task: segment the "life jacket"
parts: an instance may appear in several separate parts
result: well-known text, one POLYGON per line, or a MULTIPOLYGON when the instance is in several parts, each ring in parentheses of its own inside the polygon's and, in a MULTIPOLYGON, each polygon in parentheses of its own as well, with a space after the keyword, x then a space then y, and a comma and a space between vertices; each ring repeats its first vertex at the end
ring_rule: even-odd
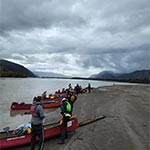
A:
POLYGON ((31 115, 34 117, 38 117, 38 113, 36 111, 37 105, 32 105, 30 109, 31 115))
POLYGON ((66 102, 66 112, 64 114, 65 117, 71 117, 71 104, 68 102, 66 102))
POLYGON ((66 114, 66 112, 70 113, 71 111, 71 107, 70 103, 66 101, 65 103, 65 107, 64 105, 61 106, 61 110, 64 114, 64 111, 66 114))
POLYGON ((66 104, 66 110, 67 112, 71 112, 71 106, 69 102, 66 102, 67 106, 66 104))

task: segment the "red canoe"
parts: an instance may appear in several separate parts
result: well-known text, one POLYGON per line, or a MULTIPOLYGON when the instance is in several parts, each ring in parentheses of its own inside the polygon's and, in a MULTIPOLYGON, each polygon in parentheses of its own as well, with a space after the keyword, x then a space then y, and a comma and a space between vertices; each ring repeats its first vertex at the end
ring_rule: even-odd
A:
MULTIPOLYGON (((10 108, 12 109, 10 110, 29 110, 32 104, 29 104, 21 103, 14 102, 12 103, 10 108)), ((44 109, 49 108, 60 107, 61 106, 61 102, 59 101, 55 102, 57 101, 53 102, 51 102, 42 104, 43 108, 46 108, 44 109)))
MULTIPOLYGON (((0 150, 4 149, 8 149, 9 148, 21 146, 25 145, 30 144, 31 139, 31 135, 29 134, 28 134, 21 136, 14 135, 14 131, 12 130, 8 132, 0 132, 0 150)), ((59 135, 60 135, 61 131, 61 127, 59 123, 55 123, 53 124, 45 125, 44 127, 45 139, 51 138, 56 136, 59 135)), ((68 123, 67 128, 68 132, 74 131, 78 126, 78 122, 77 118, 72 118, 68 123)))

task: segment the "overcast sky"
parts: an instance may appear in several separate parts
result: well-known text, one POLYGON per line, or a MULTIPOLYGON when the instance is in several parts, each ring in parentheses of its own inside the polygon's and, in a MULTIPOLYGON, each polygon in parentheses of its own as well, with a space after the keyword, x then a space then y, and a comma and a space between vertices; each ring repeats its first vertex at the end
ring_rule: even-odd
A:
POLYGON ((87 77, 105 70, 108 70, 120 72, 131 72, 136 70, 147 69, 149 68, 150 46, 150 0, 0 0, 0 58, 21 64, 32 71, 52 72, 72 76, 78 76, 87 77))

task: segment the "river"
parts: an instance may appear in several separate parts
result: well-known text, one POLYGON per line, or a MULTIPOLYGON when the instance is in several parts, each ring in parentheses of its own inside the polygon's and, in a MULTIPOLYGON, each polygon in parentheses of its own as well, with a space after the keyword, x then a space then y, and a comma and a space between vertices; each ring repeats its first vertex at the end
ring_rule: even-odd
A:
MULTIPOLYGON (((65 79, 61 79, 41 78, 0 78, 0 126, 0 130, 1 132, 4 127, 8 126, 12 129, 23 123, 28 122, 30 121, 31 117, 30 115, 23 115, 24 111, 12 111, 10 110, 10 106, 12 102, 20 102, 31 103, 34 96, 36 96, 41 95, 43 91, 47 91, 47 94, 53 94, 56 90, 64 88, 68 88, 68 84, 71 83, 73 87, 78 83, 80 85, 84 88, 87 87, 88 83, 90 83, 92 87, 107 86, 115 84, 127 84, 129 83, 111 82, 102 81, 86 80, 65 79)), ((59 108, 55 108, 57 109, 49 109, 45 110, 47 117, 46 116, 46 121, 48 122, 52 120, 57 120, 59 116, 59 108)))

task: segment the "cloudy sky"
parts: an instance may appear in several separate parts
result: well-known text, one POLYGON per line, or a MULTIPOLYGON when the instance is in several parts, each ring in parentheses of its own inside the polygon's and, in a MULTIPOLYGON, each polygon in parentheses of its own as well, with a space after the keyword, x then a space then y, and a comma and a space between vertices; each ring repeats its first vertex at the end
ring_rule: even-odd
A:
POLYGON ((33 71, 52 72, 66 75, 87 77, 105 70, 109 70, 119 72, 131 72, 137 70, 149 68, 150 46, 150 0, 0 0, 0 58, 5 59, 20 64, 33 71))

